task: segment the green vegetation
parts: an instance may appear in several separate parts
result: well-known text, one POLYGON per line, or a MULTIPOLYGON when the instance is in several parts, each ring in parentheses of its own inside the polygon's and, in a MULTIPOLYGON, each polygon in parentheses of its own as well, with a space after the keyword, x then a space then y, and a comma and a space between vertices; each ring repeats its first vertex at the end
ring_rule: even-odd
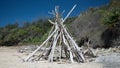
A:
POLYGON ((51 24, 46 20, 41 20, 41 19, 35 22, 31 22, 33 23, 28 22, 24 23, 24 24, 21 28, 18 24, 18 23, 13 24, 9 24, 4 27, 0 27, 0 45, 5 45, 9 46, 12 45, 16 45, 20 43, 33 43, 34 44, 39 43, 39 42, 41 38, 48 30, 49 28, 50 30, 51 24))
MULTIPOLYGON (((38 21, 30 22, 26 22, 23 24, 24 25, 20 27, 18 24, 18 23, 13 24, 9 24, 3 27, 0 27, 0 45, 7 45, 5 46, 18 45, 19 43, 22 44, 41 44, 41 42, 42 42, 46 39, 48 35, 47 35, 49 31, 50 30, 52 25, 49 23, 47 19, 45 20, 39 19, 38 21)), ((67 19, 66 24, 69 24, 76 18, 74 17, 67 19)))
POLYGON ((104 12, 104 17, 102 18, 103 24, 104 24, 111 28, 112 27, 114 27, 118 24, 120 24, 119 20, 120 22, 120 8, 114 8, 116 7, 112 8, 108 9, 110 10, 106 10, 105 14, 104 12))

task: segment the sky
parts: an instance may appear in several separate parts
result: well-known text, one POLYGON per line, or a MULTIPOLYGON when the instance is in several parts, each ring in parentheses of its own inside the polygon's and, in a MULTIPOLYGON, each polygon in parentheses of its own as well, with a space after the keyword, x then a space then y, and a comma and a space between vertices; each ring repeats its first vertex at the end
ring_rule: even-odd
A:
POLYGON ((75 4, 77 4, 77 6, 73 12, 72 12, 71 16, 77 16, 82 12, 86 10, 91 7, 98 7, 103 5, 107 5, 109 2, 109 0, 0 0, 0 26, 4 26, 8 24, 12 24, 18 22, 20 24, 22 24, 24 22, 30 22, 35 21, 41 18, 43 19, 46 18, 51 17, 51 15, 47 13, 50 12, 52 9, 53 11, 55 6, 60 6, 60 11, 61 13, 64 9, 65 11, 65 12, 63 16, 64 18, 65 16, 74 5, 75 4))

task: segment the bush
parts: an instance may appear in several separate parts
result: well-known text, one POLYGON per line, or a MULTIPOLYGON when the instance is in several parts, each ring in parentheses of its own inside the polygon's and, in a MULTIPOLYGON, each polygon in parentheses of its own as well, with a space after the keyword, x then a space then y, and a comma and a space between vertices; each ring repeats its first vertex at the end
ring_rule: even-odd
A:
POLYGON ((104 13, 104 17, 102 19, 103 24, 108 26, 108 27, 112 28, 116 26, 116 24, 120 24, 119 22, 120 20, 120 8, 110 8, 109 11, 108 9, 106 13, 104 13))

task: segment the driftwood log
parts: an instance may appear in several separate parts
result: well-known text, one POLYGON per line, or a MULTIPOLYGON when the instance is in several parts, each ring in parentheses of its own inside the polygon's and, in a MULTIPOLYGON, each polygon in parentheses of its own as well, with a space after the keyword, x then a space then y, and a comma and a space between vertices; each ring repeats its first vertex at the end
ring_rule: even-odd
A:
POLYGON ((47 39, 34 51, 30 54, 28 56, 25 60, 25 61, 36 60, 41 60, 41 58, 47 59, 48 61, 53 62, 54 60, 55 51, 58 51, 59 58, 60 62, 62 58, 63 57, 70 61, 71 63, 76 62, 85 62, 85 58, 82 51, 80 49, 73 38, 71 36, 66 28, 64 24, 65 21, 69 16, 76 6, 75 4, 73 7, 64 19, 60 17, 62 16, 60 15, 59 11, 59 7, 55 7, 55 12, 54 10, 51 14, 55 15, 55 22, 54 22, 50 20, 48 20, 52 25, 53 23, 53 26, 49 33, 49 35, 47 39), (43 46, 44 48, 44 50, 37 56, 33 58, 31 58, 36 52, 42 48, 43 46), (48 48, 48 50, 45 49, 48 48))

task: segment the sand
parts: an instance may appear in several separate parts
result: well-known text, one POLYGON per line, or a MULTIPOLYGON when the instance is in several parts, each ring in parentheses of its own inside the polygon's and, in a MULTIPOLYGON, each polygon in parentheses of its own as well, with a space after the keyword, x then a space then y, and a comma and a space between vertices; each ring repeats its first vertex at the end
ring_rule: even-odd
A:
POLYGON ((19 47, 18 46, 16 47, 0 47, 0 68, 103 68, 103 65, 99 63, 75 63, 69 64, 71 63, 65 63, 55 62, 51 63, 46 61, 42 61, 30 62, 23 62, 22 59, 23 59, 27 56, 22 53, 19 53, 18 51, 19 47))

